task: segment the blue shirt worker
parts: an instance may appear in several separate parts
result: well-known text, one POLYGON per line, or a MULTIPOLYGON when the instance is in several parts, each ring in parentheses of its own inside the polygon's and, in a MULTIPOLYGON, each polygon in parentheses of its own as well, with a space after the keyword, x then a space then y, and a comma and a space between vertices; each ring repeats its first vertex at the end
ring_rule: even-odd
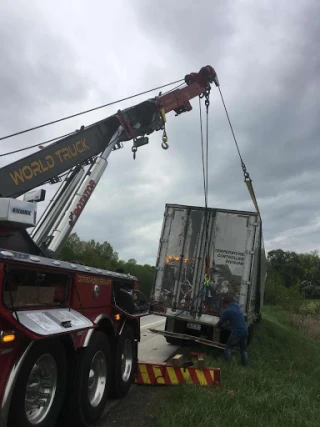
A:
POLYGON ((241 361, 242 366, 246 366, 248 361, 247 348, 248 328, 242 312, 239 305, 235 302, 233 297, 227 294, 224 299, 224 306, 226 307, 221 316, 217 324, 218 329, 226 322, 229 322, 231 327, 231 333, 225 347, 225 357, 227 361, 230 361, 232 357, 232 349, 238 346, 240 347, 241 361))

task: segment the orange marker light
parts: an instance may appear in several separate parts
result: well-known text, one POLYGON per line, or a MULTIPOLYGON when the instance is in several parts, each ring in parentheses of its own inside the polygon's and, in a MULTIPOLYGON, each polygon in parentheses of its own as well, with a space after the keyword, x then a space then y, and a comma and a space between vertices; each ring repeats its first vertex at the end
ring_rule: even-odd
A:
POLYGON ((118 320, 116 321, 120 320, 120 314, 117 314, 113 317, 115 317, 115 320, 118 320))
POLYGON ((6 343, 13 342, 15 339, 15 334, 12 332, 4 332, 1 337, 1 341, 2 343, 6 343))

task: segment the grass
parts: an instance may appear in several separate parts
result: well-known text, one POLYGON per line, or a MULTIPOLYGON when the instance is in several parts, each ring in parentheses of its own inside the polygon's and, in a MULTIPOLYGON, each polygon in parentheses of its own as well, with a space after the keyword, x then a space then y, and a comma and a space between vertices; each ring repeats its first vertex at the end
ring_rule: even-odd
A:
POLYGON ((316 340, 320 340, 320 300, 305 300, 299 309, 298 312, 292 315, 290 321, 290 325, 299 330, 303 334, 307 335, 316 340))
POLYGON ((161 408, 155 427, 316 427, 320 426, 320 343, 307 336, 302 334, 291 326, 291 318, 288 312, 276 307, 266 307, 263 316, 263 321, 257 326, 254 338, 248 349, 249 355, 249 365, 246 369, 240 366, 238 353, 231 364, 227 365, 223 358, 223 354, 207 349, 206 366, 221 367, 222 379, 222 390, 204 387, 188 386, 170 387, 165 403, 161 408))
POLYGON ((297 329, 302 333, 309 336, 314 339, 320 341, 320 316, 318 315, 310 316, 312 315, 299 315, 297 314, 292 316, 290 324, 297 329))
POLYGON ((320 300, 305 300, 300 310, 303 314, 314 315, 320 315, 320 300))

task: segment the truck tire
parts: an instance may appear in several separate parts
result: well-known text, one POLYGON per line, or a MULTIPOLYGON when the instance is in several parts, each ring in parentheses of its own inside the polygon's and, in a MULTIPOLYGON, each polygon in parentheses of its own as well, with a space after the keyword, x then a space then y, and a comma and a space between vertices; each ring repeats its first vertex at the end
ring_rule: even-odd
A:
POLYGON ((134 380, 135 376, 135 364, 137 361, 136 348, 134 340, 134 333, 131 326, 127 325, 118 339, 116 344, 115 355, 112 372, 113 372, 112 382, 110 396, 117 398, 121 398, 129 392, 130 387, 134 380))
POLYGON ((170 344, 178 346, 183 346, 185 344, 184 340, 178 339, 179 338, 169 337, 165 337, 166 340, 168 344, 170 344))
POLYGON ((60 341, 56 340, 42 340, 34 343, 29 352, 21 368, 12 397, 8 422, 8 426, 21 427, 54 427, 65 398, 66 389, 67 367, 67 361, 64 349, 60 341))
POLYGON ((111 376, 111 355, 109 341, 106 335, 102 332, 96 330, 93 334, 88 346, 80 351, 76 358, 76 365, 73 374, 72 388, 70 391, 68 406, 68 426, 84 427, 88 425, 93 424, 100 418, 105 408, 108 397, 109 387, 111 376))

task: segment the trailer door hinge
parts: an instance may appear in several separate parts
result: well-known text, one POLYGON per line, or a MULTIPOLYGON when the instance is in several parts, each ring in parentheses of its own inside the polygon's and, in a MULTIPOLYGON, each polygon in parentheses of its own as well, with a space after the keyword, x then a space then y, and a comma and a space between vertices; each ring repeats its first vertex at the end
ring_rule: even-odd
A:
POLYGON ((249 286, 251 282, 249 281, 244 281, 246 280, 242 281, 242 284, 247 285, 249 286))

